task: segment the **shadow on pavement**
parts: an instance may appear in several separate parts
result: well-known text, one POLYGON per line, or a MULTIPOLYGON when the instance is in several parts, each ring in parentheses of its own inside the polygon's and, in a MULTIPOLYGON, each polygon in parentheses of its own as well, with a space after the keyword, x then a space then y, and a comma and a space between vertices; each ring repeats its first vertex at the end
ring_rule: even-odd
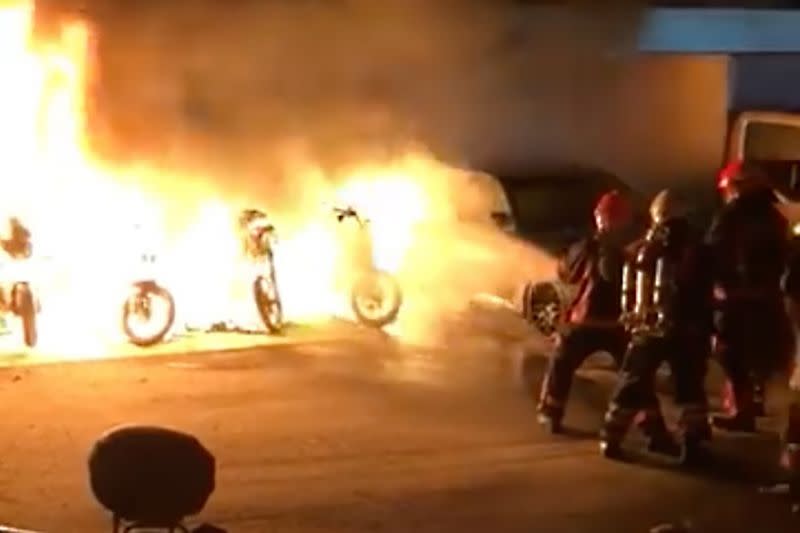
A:
POLYGON ((490 531, 509 533, 551 532, 644 533, 665 522, 691 524, 693 533, 752 533, 757 530, 775 533, 794 532, 798 526, 785 506, 775 499, 761 498, 747 491, 714 488, 703 483, 688 488, 663 477, 656 481, 637 479, 623 485, 610 486, 601 483, 606 480, 605 468, 577 467, 571 473, 555 472, 543 464, 543 468, 533 467, 516 475, 491 476, 454 486, 411 491, 390 495, 377 490, 356 490, 337 503, 321 501, 300 507, 265 507, 246 517, 232 517, 222 520, 233 532, 249 523, 270 523, 272 530, 313 531, 379 531, 383 533, 432 532, 484 533, 490 531), (586 479, 587 469, 598 478, 590 483, 586 479), (608 491, 613 491, 616 496, 609 498, 608 491))
MULTIPOLYGON (((707 457, 700 463, 691 467, 680 467, 676 464, 637 450, 644 449, 644 438, 633 429, 626 445, 626 463, 631 463, 649 469, 673 471, 677 476, 685 476, 736 485, 746 485, 755 494, 757 485, 780 480, 782 473, 778 465, 780 440, 774 431, 763 431, 756 435, 729 434, 716 431, 707 457)), ((575 379, 566 413, 564 437, 569 439, 588 440, 596 439, 615 380, 615 370, 608 360, 593 357, 575 379)), ((520 381, 525 395, 531 398, 532 408, 547 365, 547 357, 533 355, 517 369, 523 373, 520 381)), ((662 407, 668 420, 675 424, 678 414, 670 396, 671 384, 668 374, 661 374, 658 391, 662 396, 662 407)), ((712 369, 710 376, 709 396, 713 403, 720 388, 721 378, 718 369, 712 369)), ((775 426, 774 420, 768 420, 764 425, 775 426)))

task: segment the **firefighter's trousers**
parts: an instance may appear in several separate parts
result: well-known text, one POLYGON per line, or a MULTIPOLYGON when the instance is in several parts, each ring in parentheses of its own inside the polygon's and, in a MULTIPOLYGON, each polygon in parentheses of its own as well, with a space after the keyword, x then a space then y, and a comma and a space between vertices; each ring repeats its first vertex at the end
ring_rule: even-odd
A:
POLYGON ((555 418, 560 418, 563 414, 572 384, 574 375, 576 371, 588 357, 597 352, 608 352, 614 359, 619 367, 629 338, 623 327, 605 327, 581 325, 573 325, 562 334, 559 344, 550 360, 541 389, 539 406, 540 410, 555 418))
POLYGON ((731 384, 737 415, 744 417, 754 417, 756 413, 756 386, 762 384, 771 376, 783 373, 789 364, 794 343, 791 325, 781 299, 757 306, 729 305, 718 313, 717 355, 731 384))
MULTIPOLYGON (((781 465, 786 469, 790 476, 793 499, 800 500, 800 350, 795 342, 795 352, 791 370, 789 374, 789 399, 788 414, 783 436, 784 446, 781 458, 781 465)), ((800 329, 796 323, 793 332, 796 338, 800 336, 800 329)))
POLYGON ((656 373, 663 362, 667 362, 670 368, 675 392, 675 402, 681 408, 680 431, 684 440, 698 442, 707 439, 710 434, 707 418, 708 405, 704 384, 710 350, 710 340, 707 335, 673 332, 663 336, 636 335, 632 338, 623 362, 618 385, 614 392, 605 418, 603 440, 614 443, 620 443, 638 415, 645 415, 647 422, 642 428, 649 438, 659 437, 667 432, 655 387, 656 373))

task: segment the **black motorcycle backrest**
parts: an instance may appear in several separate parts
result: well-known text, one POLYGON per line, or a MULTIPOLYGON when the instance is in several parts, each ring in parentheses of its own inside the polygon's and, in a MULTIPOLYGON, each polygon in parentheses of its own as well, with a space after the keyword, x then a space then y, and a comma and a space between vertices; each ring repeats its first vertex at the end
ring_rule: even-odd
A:
POLYGON ((197 514, 202 510, 215 487, 215 458, 194 436, 170 429, 150 426, 124 426, 108 433, 96 443, 89 457, 89 471, 91 488, 96 500, 115 516, 126 521, 168 525, 178 523, 185 517, 197 514))

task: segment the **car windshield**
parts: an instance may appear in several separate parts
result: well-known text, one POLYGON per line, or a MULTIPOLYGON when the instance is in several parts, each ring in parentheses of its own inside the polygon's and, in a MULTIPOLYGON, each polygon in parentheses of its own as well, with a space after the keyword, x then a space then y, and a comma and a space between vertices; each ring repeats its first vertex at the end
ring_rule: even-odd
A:
POLYGON ((770 122, 754 122, 747 123, 745 132, 744 157, 749 160, 769 160, 773 161, 788 160, 800 160, 800 126, 770 122))

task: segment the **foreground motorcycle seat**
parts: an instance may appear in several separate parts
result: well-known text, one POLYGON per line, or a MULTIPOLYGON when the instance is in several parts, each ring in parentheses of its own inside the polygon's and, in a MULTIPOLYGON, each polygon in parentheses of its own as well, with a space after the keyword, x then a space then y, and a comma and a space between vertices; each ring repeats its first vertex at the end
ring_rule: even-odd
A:
POLYGON ((114 515, 115 524, 121 520, 126 522, 144 524, 154 527, 169 527, 180 523, 185 517, 198 514, 204 507, 215 487, 215 460, 212 454, 193 436, 166 428, 147 426, 125 426, 108 431, 94 446, 89 457, 89 472, 91 489, 97 501, 114 515))

